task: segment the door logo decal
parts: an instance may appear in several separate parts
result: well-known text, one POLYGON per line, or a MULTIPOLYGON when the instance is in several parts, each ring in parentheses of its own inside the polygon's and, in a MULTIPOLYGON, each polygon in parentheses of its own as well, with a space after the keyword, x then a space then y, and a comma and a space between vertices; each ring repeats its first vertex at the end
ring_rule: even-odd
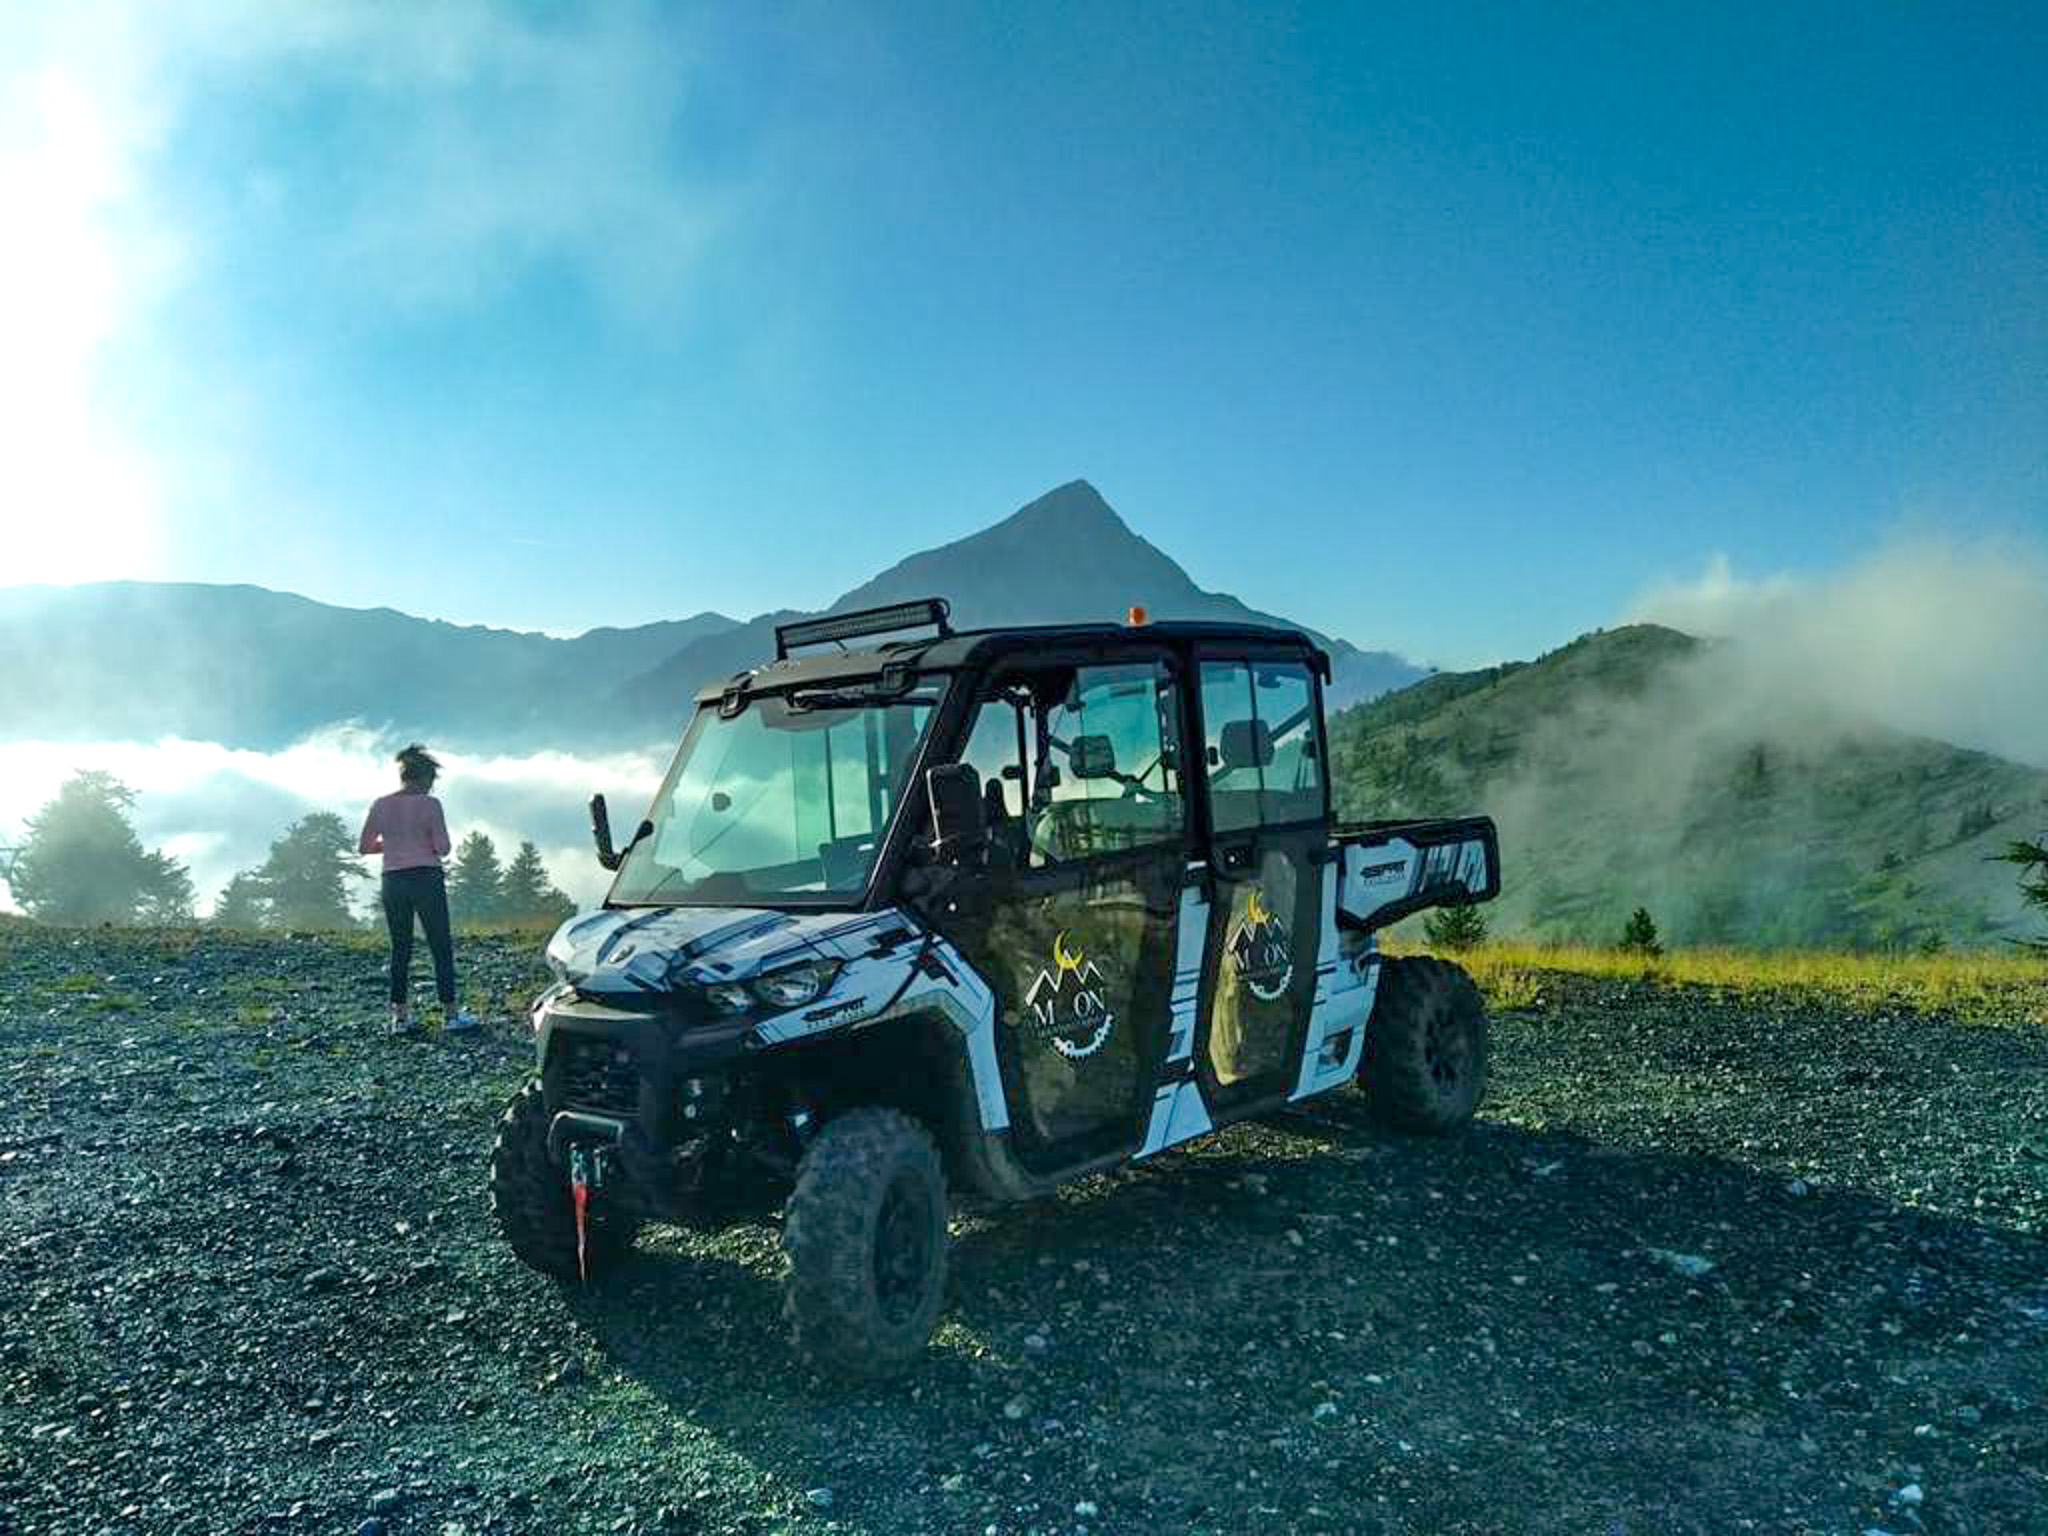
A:
POLYGON ((1095 1055, 1109 1040, 1116 1019, 1107 1002, 1105 978, 1100 968, 1082 951, 1068 948, 1068 933, 1064 929, 1053 939, 1051 966, 1040 970, 1023 998, 1032 1033, 1070 1060, 1080 1060, 1095 1055))
POLYGON ((1293 977, 1292 940, 1284 924, 1267 908, 1262 889, 1256 884, 1248 889, 1245 911, 1227 945, 1242 985, 1258 1000, 1271 1003, 1285 996, 1293 977))

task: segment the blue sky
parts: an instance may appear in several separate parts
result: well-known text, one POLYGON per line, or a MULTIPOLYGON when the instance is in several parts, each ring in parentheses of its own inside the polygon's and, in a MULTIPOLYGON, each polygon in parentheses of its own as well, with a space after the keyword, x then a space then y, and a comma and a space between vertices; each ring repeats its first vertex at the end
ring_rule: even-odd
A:
POLYGON ((1904 535, 2048 537, 2048 12, 2039 7, 1482 8, 1019 6, 605 8, 225 4, 19 8, 0 21, 0 325, 20 341, 0 364, 0 581, 134 576, 254 581, 334 601, 555 631, 696 612, 818 605, 907 552, 970 532, 1080 474, 1201 581, 1359 642, 1451 666, 1534 652, 1625 614, 1640 593, 1726 563, 1752 581, 1826 574, 1904 535))

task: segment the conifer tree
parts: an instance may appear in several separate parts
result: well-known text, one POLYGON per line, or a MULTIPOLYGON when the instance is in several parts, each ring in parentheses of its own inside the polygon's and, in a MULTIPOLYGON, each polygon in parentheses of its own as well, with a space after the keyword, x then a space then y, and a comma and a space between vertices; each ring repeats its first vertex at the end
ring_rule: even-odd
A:
POLYGON ((257 873, 272 921, 284 928, 310 930, 345 929, 357 926, 348 905, 348 879, 363 875, 355 854, 355 840, 338 814, 313 811, 291 824, 271 846, 266 862, 257 873))
POLYGON ((1645 907, 1637 906, 1625 925, 1618 946, 1625 951, 1637 952, 1648 957, 1654 957, 1662 954, 1662 947, 1654 920, 1645 907))
POLYGON ((554 925, 575 911, 573 901, 552 884, 536 844, 529 840, 521 843, 513 859, 505 869, 502 884, 501 913, 509 921, 554 925))
POLYGON ((255 871, 242 871, 233 876, 223 888, 215 903, 210 922, 216 927, 239 931, 252 931, 268 926, 270 921, 270 902, 262 880, 255 871))
POLYGON ((88 770, 74 774, 26 824, 26 837, 9 873, 9 886, 18 905, 39 921, 69 925, 185 921, 190 916, 191 886, 185 868, 163 853, 144 850, 132 824, 135 791, 106 771, 88 770))
POLYGON ((1472 949, 1485 940, 1488 931, 1485 918, 1477 906, 1465 905, 1441 908, 1431 913, 1424 921, 1425 937, 1432 948, 1455 952, 1472 949))
POLYGON ((495 921, 502 915, 504 899, 504 874, 492 840, 480 831, 472 831, 458 845, 448 877, 448 892, 451 917, 457 923, 474 924, 495 921))
MULTIPOLYGON (((2020 871, 2020 891, 2024 901, 2048 916, 2048 838, 2038 842, 2014 841, 2000 858, 2018 867, 2020 871)), ((2023 947, 2048 953, 2048 936, 2018 940, 2023 947)))

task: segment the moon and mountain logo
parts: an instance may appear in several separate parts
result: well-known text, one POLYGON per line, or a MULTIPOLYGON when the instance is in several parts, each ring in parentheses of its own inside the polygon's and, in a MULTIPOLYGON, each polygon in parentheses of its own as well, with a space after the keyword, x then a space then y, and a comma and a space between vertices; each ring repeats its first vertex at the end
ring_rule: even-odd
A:
POLYGON ((1262 889, 1255 884, 1248 890, 1244 912, 1230 939, 1228 949, 1241 985, 1261 1002, 1276 1002, 1286 994, 1293 977, 1293 954, 1291 937, 1285 925, 1268 909, 1262 889))
POLYGON ((1023 1004, 1031 1033, 1069 1060, 1080 1060, 1095 1055, 1109 1041, 1116 1019, 1107 1002, 1107 984, 1101 968, 1082 950, 1068 946, 1068 931, 1062 930, 1053 941, 1050 967, 1040 969, 1026 993, 1023 1004))

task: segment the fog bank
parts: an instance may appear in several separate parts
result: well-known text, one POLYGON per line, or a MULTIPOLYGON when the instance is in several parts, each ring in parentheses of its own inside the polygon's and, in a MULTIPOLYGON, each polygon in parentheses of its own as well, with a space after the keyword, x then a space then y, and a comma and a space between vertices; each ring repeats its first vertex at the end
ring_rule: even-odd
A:
POLYGON ((1766 719, 1783 715, 1818 697, 1839 714, 2001 755, 2037 767, 2048 767, 2048 547, 2018 540, 1961 541, 1923 537, 1900 540, 1823 578, 1742 580, 1718 557, 1693 581, 1658 586, 1641 594, 1629 616, 1728 642, 1709 666, 1716 687, 1734 690, 1740 710, 1766 719))
MULTIPOLYGON (((355 828, 371 799, 397 785, 391 755, 399 744, 358 726, 339 726, 315 733, 282 751, 268 753, 172 738, 150 743, 0 742, 0 847, 18 843, 24 822, 76 771, 109 770, 138 793, 134 821, 144 846, 162 849, 188 866, 203 915, 232 874, 263 862, 271 842, 290 822, 312 810, 333 811, 355 828)), ((611 797, 617 819, 636 820, 658 783, 665 761, 654 754, 626 753, 591 758, 550 751, 523 755, 474 756, 444 751, 440 794, 456 841, 473 830, 487 833, 507 860, 522 838, 536 842, 556 883, 583 906, 596 903, 607 879, 591 852, 585 802, 598 790, 611 797)), ((367 881, 355 895, 359 906, 371 893, 367 881)), ((0 904, 13 908, 0 883, 0 904)))

